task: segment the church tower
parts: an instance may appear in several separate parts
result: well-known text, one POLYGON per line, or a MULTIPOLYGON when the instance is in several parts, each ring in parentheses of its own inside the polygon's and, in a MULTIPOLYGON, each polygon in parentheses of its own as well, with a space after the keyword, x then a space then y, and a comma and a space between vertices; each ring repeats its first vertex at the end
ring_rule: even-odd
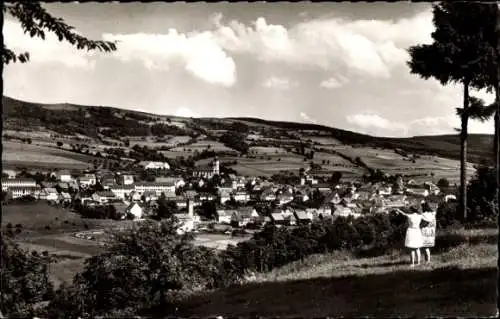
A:
POLYGON ((219 175, 220 171, 220 163, 218 158, 217 155, 214 159, 212 169, 213 167, 213 174, 215 175, 219 175))

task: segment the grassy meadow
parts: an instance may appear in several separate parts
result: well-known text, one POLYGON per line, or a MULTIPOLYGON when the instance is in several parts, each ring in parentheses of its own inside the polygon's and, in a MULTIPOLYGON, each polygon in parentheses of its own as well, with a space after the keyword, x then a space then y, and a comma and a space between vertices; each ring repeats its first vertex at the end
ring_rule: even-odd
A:
POLYGON ((403 251, 395 251, 388 255, 372 258, 359 258, 343 252, 321 255, 315 255, 263 274, 257 274, 241 284, 225 289, 212 291, 191 296, 182 301, 177 315, 182 316, 257 316, 318 317, 325 316, 346 317, 373 316, 377 317, 398 316, 432 317, 451 316, 477 317, 495 315, 497 310, 497 290, 498 230, 458 230, 441 234, 443 247, 435 251, 430 264, 423 264, 414 268, 409 268, 409 258, 403 251), (447 240, 448 236, 459 236, 463 241, 451 243, 447 240))
POLYGON ((43 146, 7 141, 2 141, 3 152, 2 153, 2 165, 5 167, 11 167, 26 166, 32 168, 55 168, 78 169, 85 169, 91 166, 90 161, 94 157, 75 153, 55 147, 43 146))

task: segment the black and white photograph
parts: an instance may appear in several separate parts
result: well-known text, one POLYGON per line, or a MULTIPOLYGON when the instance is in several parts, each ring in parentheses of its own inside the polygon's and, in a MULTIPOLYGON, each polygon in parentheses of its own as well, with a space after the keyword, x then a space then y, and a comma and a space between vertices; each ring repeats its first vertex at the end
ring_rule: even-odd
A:
POLYGON ((500 5, 498 1, 381 2, 85 2, 8 1, 1 4, 3 16, 2 82, 0 318, 281 318, 496 317, 498 313, 498 226, 500 179, 500 5))

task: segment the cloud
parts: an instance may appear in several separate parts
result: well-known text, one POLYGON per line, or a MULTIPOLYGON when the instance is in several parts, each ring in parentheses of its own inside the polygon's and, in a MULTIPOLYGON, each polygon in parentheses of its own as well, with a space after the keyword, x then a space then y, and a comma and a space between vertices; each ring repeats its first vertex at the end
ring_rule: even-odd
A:
POLYGON ((302 112, 300 112, 300 117, 305 121, 310 123, 317 124, 317 121, 309 117, 306 113, 302 112))
POLYGON ((232 57, 228 56, 226 53, 214 39, 210 32, 195 32, 188 34, 181 34, 175 29, 171 29, 165 34, 147 34, 143 33, 127 34, 103 34, 103 39, 111 41, 119 41, 119 50, 113 53, 114 56, 126 62, 133 60, 137 60, 142 61, 147 68, 153 69, 168 70, 173 64, 180 65, 186 70, 194 76, 204 81, 228 87, 233 85, 236 81, 236 65, 232 57))
POLYGON ((195 117, 200 117, 200 114, 197 113, 188 108, 184 107, 182 107, 176 110, 178 111, 175 112, 175 116, 191 118, 189 117, 197 118, 195 117))
POLYGON ((267 88, 273 88, 282 90, 286 90, 296 86, 299 84, 295 82, 291 82, 289 79, 285 78, 272 76, 268 78, 263 82, 263 86, 267 88))
POLYGON ((347 122, 359 128, 368 133, 373 134, 372 131, 374 129, 380 131, 384 131, 390 133, 397 133, 406 135, 408 128, 406 125, 398 122, 393 122, 377 114, 365 113, 360 114, 350 115, 346 117, 347 122))
POLYGON ((30 52, 30 64, 53 63, 62 64, 68 67, 89 69, 95 67, 95 61, 91 58, 99 53, 93 52, 89 52, 82 50, 78 50, 69 43, 65 41, 61 42, 53 33, 45 32, 45 40, 38 38, 31 38, 28 34, 24 34, 21 24, 17 21, 6 19, 5 18, 3 28, 4 44, 16 53, 30 52))
POLYGON ((332 89, 339 88, 348 83, 349 81, 350 80, 346 77, 339 74, 340 75, 337 75, 328 79, 324 80, 320 83, 320 86, 328 89, 332 89))
MULTIPOLYGON (((429 116, 407 121, 391 121, 377 114, 365 113, 351 115, 346 117, 347 122, 359 129, 365 133, 381 136, 407 136, 430 135, 455 134, 454 129, 460 127, 460 119, 454 115, 433 117, 429 116)), ((469 133, 484 133, 486 132, 493 133, 493 121, 491 120, 483 123, 478 121, 469 121, 469 133)))
POLYGON ((280 62, 295 66, 307 66, 330 70, 341 68, 349 69, 353 72, 378 78, 389 78, 393 68, 403 66, 408 57, 406 49, 409 45, 417 43, 428 42, 432 31, 432 15, 429 11, 418 15, 410 19, 401 19, 394 21, 359 20, 353 21, 339 18, 317 19, 298 23, 288 28, 282 25, 270 24, 264 17, 259 17, 249 25, 234 20, 224 24, 220 13, 212 20, 216 28, 213 32, 214 36, 222 47, 231 52, 244 53, 255 55, 262 62, 280 62))

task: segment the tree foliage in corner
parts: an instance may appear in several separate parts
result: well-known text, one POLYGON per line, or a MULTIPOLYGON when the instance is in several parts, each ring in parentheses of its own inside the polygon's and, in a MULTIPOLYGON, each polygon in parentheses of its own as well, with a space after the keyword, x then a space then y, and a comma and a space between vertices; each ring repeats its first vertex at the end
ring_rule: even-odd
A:
POLYGON ((435 78, 443 85, 454 83, 460 83, 464 86, 463 107, 458 112, 461 117, 462 124, 460 129, 461 151, 461 188, 460 195, 461 213, 466 217, 467 198, 466 189, 467 182, 466 177, 466 165, 468 119, 476 112, 477 118, 481 119, 488 116, 488 112, 482 109, 482 105, 478 99, 470 97, 469 92, 470 87, 478 89, 492 88, 493 84, 491 73, 491 67, 497 62, 498 56, 495 48, 497 40, 496 28, 498 9, 497 4, 486 4, 467 2, 457 2, 445 1, 433 6, 433 22, 436 28, 432 35, 433 43, 413 46, 409 48, 411 59, 408 63, 411 74, 416 74, 425 79, 435 78))
POLYGON ((34 315, 36 307, 40 302, 49 300, 52 296, 53 292, 53 286, 49 278, 48 268, 51 261, 50 257, 46 255, 42 255, 35 252, 31 254, 20 249, 20 247, 9 238, 2 234, 1 245, 1 259, 2 265, 0 269, 1 291, 1 301, 0 308, 2 314, 11 317, 26 317, 34 315))
MULTIPOLYGON (((25 34, 27 34, 31 37, 37 37, 45 40, 46 32, 52 33, 56 35, 60 41, 65 40, 80 50, 85 50, 90 51, 97 50, 107 52, 116 51, 117 47, 115 42, 91 40, 75 32, 73 27, 65 23, 62 18, 55 17, 46 11, 38 1, 28 1, 22 2, 7 3, 3 4, 3 12, 8 14, 16 19, 20 22, 25 34)), ((9 49, 4 43, 2 53, 2 62, 5 64, 18 61, 22 63, 28 62, 30 57, 29 52, 17 53, 9 49)))

